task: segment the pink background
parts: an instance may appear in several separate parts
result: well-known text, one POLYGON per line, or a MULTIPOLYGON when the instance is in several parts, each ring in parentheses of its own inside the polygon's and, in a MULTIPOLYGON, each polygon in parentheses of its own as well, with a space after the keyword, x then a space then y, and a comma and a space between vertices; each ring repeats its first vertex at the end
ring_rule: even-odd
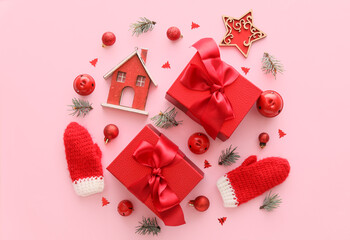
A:
POLYGON ((76 196, 71 185, 64 152, 63 133, 68 122, 76 121, 86 127, 103 152, 102 164, 105 168, 150 119, 144 116, 111 109, 104 109, 99 105, 106 101, 110 83, 102 78, 107 71, 130 53, 136 46, 149 48, 147 66, 159 86, 151 88, 146 108, 152 116, 171 105, 164 98, 165 92, 195 52, 190 46, 202 37, 213 37, 218 43, 226 32, 220 15, 240 17, 252 8, 255 25, 267 34, 267 38, 254 43, 247 60, 234 48, 221 48, 222 58, 241 72, 240 67, 251 67, 247 78, 264 90, 273 89, 281 93, 285 101, 285 108, 279 117, 269 119, 262 117, 254 106, 228 142, 212 141, 209 151, 203 155, 194 155, 188 150, 186 142, 191 133, 204 130, 181 112, 177 116, 185 121, 181 127, 161 131, 171 139, 202 169, 205 158, 214 166, 204 170, 205 178, 181 204, 188 224, 180 227, 166 227, 159 221, 162 231, 158 239, 350 239, 349 218, 350 213, 349 168, 349 115, 348 98, 349 94, 348 59, 349 53, 348 12, 350 7, 348 1, 297 1, 293 0, 237 1, 228 0, 214 1, 210 4, 199 1, 96 1, 60 1, 56 3, 45 1, 1 1, 0 3, 0 22, 1 36, 0 45, 1 113, 0 117, 1 147, 0 189, 1 239, 150 239, 154 237, 134 235, 135 227, 142 216, 153 217, 153 213, 126 190, 109 172, 105 171, 105 188, 104 193, 85 198, 76 196), (270 213, 258 209, 265 196, 261 196, 235 209, 225 209, 215 185, 217 179, 228 171, 240 165, 243 160, 251 154, 257 154, 259 158, 270 156, 282 156, 290 159, 291 173, 287 180, 272 191, 281 194, 283 202, 280 208, 270 213), (95 78, 97 87, 91 96, 83 98, 93 102, 94 110, 85 118, 72 117, 67 110, 72 98, 79 97, 72 88, 73 79, 80 73, 89 73, 95 78), (262 73, 260 60, 265 50, 284 62, 286 72, 275 79, 262 73), (154 30, 139 37, 132 37, 128 26, 143 15, 157 22, 154 30), (227 169, 216 164, 220 151, 232 144, 237 147, 242 159, 227 169), (199 195, 205 195, 212 201, 208 212, 200 213, 187 206, 186 202, 199 195), (103 145, 103 127, 111 122, 119 126, 120 136, 107 145, 103 145), (120 217, 116 210, 118 201, 129 198, 134 204, 135 212, 129 217, 120 217), (167 28, 174 25, 178 26, 185 37, 177 42, 170 42, 165 35, 167 28), (117 43, 109 48, 101 48, 101 36, 106 31, 113 31, 117 37, 117 43), (269 132, 271 139, 264 150, 258 148, 257 135, 263 131, 269 132), (105 197, 112 203, 101 208, 101 196, 105 197), (228 220, 222 227, 216 218, 225 216, 228 220), (279 140, 277 132, 279 128, 288 134, 279 140), (200 25, 199 29, 190 30, 192 20, 200 25), (160 68, 167 60, 171 63, 171 69, 160 68), (99 59, 95 68, 88 62, 95 58, 99 59))

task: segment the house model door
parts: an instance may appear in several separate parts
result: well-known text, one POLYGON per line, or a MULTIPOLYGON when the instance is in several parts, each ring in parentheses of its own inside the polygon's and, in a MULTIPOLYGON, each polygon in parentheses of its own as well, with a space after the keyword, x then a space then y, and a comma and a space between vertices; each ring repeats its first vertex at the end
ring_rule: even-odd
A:
POLYGON ((135 93, 133 88, 131 87, 125 87, 122 91, 120 101, 120 105, 123 106, 132 108, 133 104, 134 98, 135 93))

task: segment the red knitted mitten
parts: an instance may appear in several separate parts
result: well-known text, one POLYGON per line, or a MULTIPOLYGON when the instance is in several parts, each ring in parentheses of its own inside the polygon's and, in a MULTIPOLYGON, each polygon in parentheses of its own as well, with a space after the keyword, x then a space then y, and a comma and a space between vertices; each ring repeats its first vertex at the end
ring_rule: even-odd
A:
POLYGON ((225 207, 235 207, 256 197, 262 194, 268 190, 281 183, 287 178, 290 170, 290 166, 287 160, 279 157, 271 157, 258 161, 256 156, 250 156, 243 162, 241 166, 229 172, 217 181, 217 186, 223 199, 225 207))
POLYGON ((97 144, 94 144, 90 135, 87 130, 76 122, 71 122, 67 127, 64 134, 64 142, 67 162, 74 189, 77 195, 82 196, 88 196, 92 194, 98 193, 103 191, 104 185, 103 171, 102 169, 101 160, 102 154, 97 144))

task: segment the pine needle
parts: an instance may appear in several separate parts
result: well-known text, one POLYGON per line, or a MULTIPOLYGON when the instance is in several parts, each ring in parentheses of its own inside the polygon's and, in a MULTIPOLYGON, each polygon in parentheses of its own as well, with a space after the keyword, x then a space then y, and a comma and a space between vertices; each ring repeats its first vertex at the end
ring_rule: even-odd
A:
POLYGON ((231 144, 230 147, 225 150, 223 150, 221 156, 220 156, 218 164, 220 165, 229 166, 236 162, 240 157, 238 154, 239 153, 233 152, 238 148, 236 147, 231 150, 232 146, 231 144))
POLYGON ((73 98, 72 101, 73 105, 67 105, 73 108, 69 110, 74 111, 69 115, 77 116, 78 118, 81 114, 84 117, 93 109, 91 104, 87 101, 79 99, 73 98))
POLYGON ((268 211, 271 211, 279 207, 282 202, 282 200, 278 194, 272 194, 271 196, 271 190, 265 197, 264 201, 262 206, 260 206, 260 209, 264 209, 268 211))
POLYGON ((141 235, 151 234, 155 235, 159 235, 157 234, 160 233, 161 229, 158 224, 156 218, 146 218, 144 216, 141 222, 139 222, 140 225, 136 227, 136 229, 135 233, 137 233, 141 235))
POLYGON ((273 73, 271 74, 276 78, 277 73, 283 73, 284 69, 282 63, 273 56, 265 52, 263 55, 262 62, 262 71, 266 73, 264 74, 268 74, 273 73))
POLYGON ((150 20, 145 17, 141 17, 137 22, 130 25, 130 30, 132 30, 132 35, 134 35, 138 36, 143 33, 150 31, 152 31, 156 22, 150 20))
POLYGON ((178 121, 175 119, 177 114, 175 107, 168 111, 169 108, 167 109, 163 112, 161 112, 153 117, 151 119, 157 127, 164 128, 166 129, 171 127, 175 127, 182 123, 184 121, 178 121))

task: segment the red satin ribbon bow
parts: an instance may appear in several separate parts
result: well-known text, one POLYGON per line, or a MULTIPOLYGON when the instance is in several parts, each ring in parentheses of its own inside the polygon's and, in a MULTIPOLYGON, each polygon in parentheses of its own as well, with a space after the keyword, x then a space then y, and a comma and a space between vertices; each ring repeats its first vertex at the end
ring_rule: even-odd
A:
POLYGON ((128 187, 129 190, 142 201, 145 202, 150 195, 151 195, 153 203, 157 211, 166 225, 171 226, 177 226, 185 223, 183 212, 179 204, 180 200, 168 185, 166 180, 162 174, 162 168, 168 166, 177 162, 180 157, 177 157, 178 151, 178 147, 169 140, 162 134, 154 147, 149 142, 143 141, 134 152, 133 157, 137 162, 144 166, 151 168, 151 174, 145 176, 128 187))
POLYGON ((189 109, 192 114, 199 117, 201 124, 209 135, 214 139, 216 138, 224 122, 235 117, 234 115, 231 104, 224 91, 225 87, 233 83, 240 74, 232 67, 221 60, 219 50, 215 41, 211 38, 205 38, 200 40, 193 45, 197 50, 204 65, 204 67, 192 63, 187 66, 180 80, 183 85, 191 90, 200 91, 208 91, 208 96, 195 102, 189 109))

